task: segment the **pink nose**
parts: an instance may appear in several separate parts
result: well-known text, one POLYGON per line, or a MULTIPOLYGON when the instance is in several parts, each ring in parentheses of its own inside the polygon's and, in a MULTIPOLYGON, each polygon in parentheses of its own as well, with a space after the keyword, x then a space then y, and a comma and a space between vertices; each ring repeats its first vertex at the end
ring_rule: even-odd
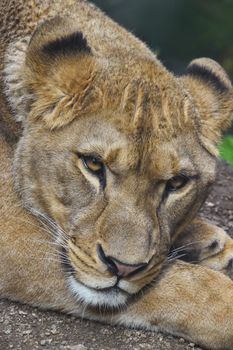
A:
POLYGON ((125 264, 121 262, 117 261, 114 259, 112 259, 112 260, 115 265, 117 269, 117 275, 120 277, 125 277, 133 273, 135 273, 140 271, 148 264, 143 263, 134 265, 125 264))
POLYGON ((102 262, 107 266, 109 271, 116 275, 120 277, 125 277, 130 275, 134 273, 137 273, 144 269, 147 265, 147 263, 143 263, 135 264, 134 265, 121 262, 118 260, 112 257, 106 256, 101 246, 102 245, 98 245, 97 250, 99 256, 102 262))

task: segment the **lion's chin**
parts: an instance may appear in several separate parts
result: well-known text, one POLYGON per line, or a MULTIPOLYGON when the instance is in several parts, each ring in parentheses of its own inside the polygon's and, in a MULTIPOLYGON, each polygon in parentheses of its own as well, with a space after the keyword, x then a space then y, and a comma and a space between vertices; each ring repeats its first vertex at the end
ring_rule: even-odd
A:
POLYGON ((76 280, 74 276, 69 276, 69 285, 70 289, 77 300, 86 303, 86 304, 94 307, 101 306, 113 308, 117 308, 122 307, 126 305, 129 298, 129 295, 117 287, 107 288, 101 291, 96 290, 92 288, 90 288, 76 280))

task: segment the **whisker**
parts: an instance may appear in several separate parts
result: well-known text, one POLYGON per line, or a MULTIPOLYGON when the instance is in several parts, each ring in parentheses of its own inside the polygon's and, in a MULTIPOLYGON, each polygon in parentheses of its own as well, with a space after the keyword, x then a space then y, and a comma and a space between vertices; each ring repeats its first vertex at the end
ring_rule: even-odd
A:
POLYGON ((52 235, 53 237, 53 233, 49 230, 48 230, 45 228, 29 221, 30 220, 26 220, 21 218, 15 218, 16 220, 27 224, 38 229, 39 230, 41 230, 47 234, 51 237, 51 233, 52 235))
POLYGON ((169 263, 170 263, 187 255, 186 253, 182 254, 181 254, 171 258, 168 257, 166 261, 169 263))
POLYGON ((28 210, 35 216, 38 218, 38 219, 44 226, 50 228, 48 229, 52 229, 51 233, 52 233, 54 237, 57 237, 59 232, 59 238, 68 239, 69 236, 68 235, 61 227, 46 215, 38 211, 39 210, 29 208, 28 210))
POLYGON ((194 245, 198 243, 201 243, 205 241, 203 240, 196 240, 198 241, 194 241, 186 244, 182 246, 176 248, 172 250, 172 252, 176 252, 182 250, 186 248, 189 248, 194 245))
POLYGON ((38 240, 35 239, 30 239, 31 242, 36 243, 48 245, 60 248, 67 248, 67 244, 64 243, 66 242, 59 243, 55 241, 38 240))

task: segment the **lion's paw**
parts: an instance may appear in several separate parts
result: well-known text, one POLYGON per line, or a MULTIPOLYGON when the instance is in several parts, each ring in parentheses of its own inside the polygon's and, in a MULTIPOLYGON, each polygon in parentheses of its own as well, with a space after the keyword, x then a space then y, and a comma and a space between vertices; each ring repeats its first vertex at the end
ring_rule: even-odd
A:
POLYGON ((212 269, 223 273, 233 279, 233 239, 227 236, 227 238, 225 242, 224 241, 224 245, 219 248, 219 243, 216 239, 209 248, 213 250, 215 249, 216 250, 216 254, 210 256, 205 258, 199 262, 200 265, 208 267, 212 269))

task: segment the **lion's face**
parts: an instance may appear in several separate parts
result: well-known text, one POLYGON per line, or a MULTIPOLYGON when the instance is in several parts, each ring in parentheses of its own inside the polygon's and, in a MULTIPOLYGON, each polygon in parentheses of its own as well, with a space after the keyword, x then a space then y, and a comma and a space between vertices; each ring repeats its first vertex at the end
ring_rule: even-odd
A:
POLYGON ((95 56, 80 33, 69 34, 56 41, 56 25, 60 34, 60 21, 55 20, 36 31, 27 50, 23 76, 20 91, 16 91, 14 99, 21 93, 28 94, 27 98, 16 100, 17 108, 23 108, 19 115, 25 113, 24 132, 16 152, 15 165, 17 186, 25 205, 34 212, 42 214, 52 221, 69 285, 74 294, 89 305, 104 305, 116 307, 126 304, 129 299, 151 283, 166 261, 172 243, 195 215, 203 202, 214 179, 215 167, 215 145, 232 112, 232 94, 231 85, 223 70, 211 60, 202 59, 192 62, 186 76, 178 79, 168 72, 153 56, 136 56, 129 51, 129 57, 123 52, 111 60, 95 56))
POLYGON ((168 254, 172 241, 182 227, 191 220, 202 203, 214 174, 214 160, 200 145, 194 131, 186 134, 181 134, 164 142, 156 137, 156 131, 142 131, 137 135, 123 129, 120 122, 122 117, 113 113, 114 117, 102 114, 80 118, 63 129, 51 132, 35 125, 27 130, 18 150, 18 169, 20 188, 25 188, 25 196, 31 206, 51 218, 61 227, 65 234, 57 230, 64 247, 63 252, 69 272, 69 283, 76 294, 90 304, 104 304, 115 306, 125 303, 130 296, 138 292, 152 281, 158 273, 168 254))

